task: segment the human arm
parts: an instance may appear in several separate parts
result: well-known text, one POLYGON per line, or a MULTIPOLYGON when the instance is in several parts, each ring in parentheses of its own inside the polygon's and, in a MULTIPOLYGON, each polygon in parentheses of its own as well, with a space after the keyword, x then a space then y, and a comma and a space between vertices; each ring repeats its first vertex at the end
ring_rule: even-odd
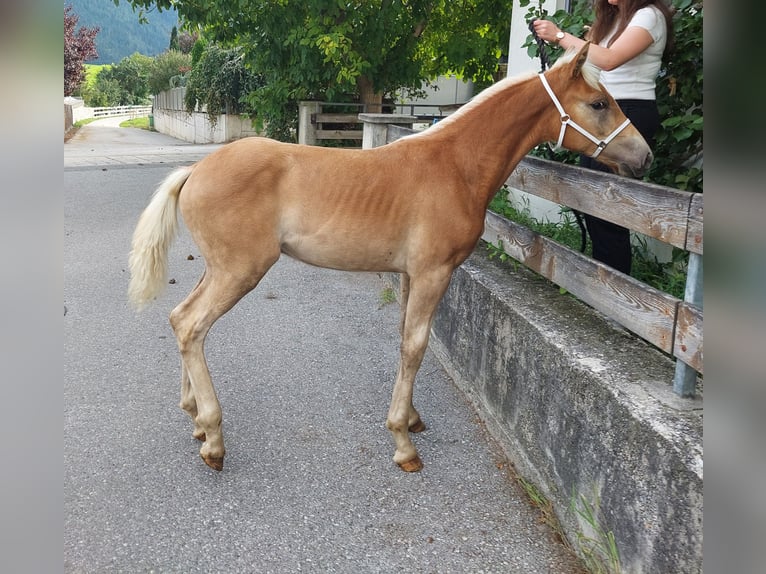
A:
MULTIPOLYGON (((639 26, 628 26, 609 48, 593 44, 589 49, 588 59, 602 70, 611 71, 637 56, 649 47, 654 41, 648 30, 639 26)), ((535 32, 542 40, 549 42, 556 43, 566 50, 571 48, 578 49, 584 45, 585 41, 568 33, 564 33, 564 37, 559 40, 555 35, 561 31, 553 22, 538 18, 533 24, 535 32)))

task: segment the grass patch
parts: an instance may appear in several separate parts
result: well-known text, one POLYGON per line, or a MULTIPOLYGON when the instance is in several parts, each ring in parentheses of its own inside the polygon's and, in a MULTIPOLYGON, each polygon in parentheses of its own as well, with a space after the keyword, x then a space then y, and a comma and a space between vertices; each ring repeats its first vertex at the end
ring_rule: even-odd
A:
POLYGON ((78 128, 93 122, 97 120, 103 118, 92 117, 94 118, 86 118, 78 121, 73 124, 73 127, 77 127, 78 128))
POLYGON ((588 570, 593 574, 618 574, 622 573, 619 554, 613 532, 605 530, 601 524, 599 511, 600 501, 598 495, 594 495, 595 502, 591 504, 582 494, 578 495, 573 489, 571 504, 572 511, 587 524, 593 535, 587 535, 578 531, 578 544, 588 570))
POLYGON ((95 86, 96 78, 99 72, 103 69, 108 69, 113 66, 110 64, 85 64, 85 77, 81 89, 84 90, 87 88, 92 88, 95 86))
MULTIPOLYGON (((569 509, 586 524, 590 532, 587 534, 581 531, 577 532, 577 543, 580 558, 585 569, 589 574, 622 574, 621 564, 615 538, 612 531, 607 531, 601 524, 600 501, 597 495, 593 496, 595 501, 592 505, 587 498, 573 490, 569 509)), ((578 555, 569 541, 553 508, 553 503, 544 496, 534 484, 528 481, 518 474, 513 465, 508 464, 509 475, 520 485, 530 504, 540 512, 540 522, 550 527, 559 541, 573 554, 578 555)))
POLYGON ((144 116, 124 121, 119 124, 119 127, 129 127, 143 129, 151 131, 156 131, 150 125, 148 116, 144 116))
POLYGON ((395 289, 393 287, 387 286, 381 292, 379 298, 380 303, 382 307, 386 305, 394 303, 397 301, 397 297, 395 289))

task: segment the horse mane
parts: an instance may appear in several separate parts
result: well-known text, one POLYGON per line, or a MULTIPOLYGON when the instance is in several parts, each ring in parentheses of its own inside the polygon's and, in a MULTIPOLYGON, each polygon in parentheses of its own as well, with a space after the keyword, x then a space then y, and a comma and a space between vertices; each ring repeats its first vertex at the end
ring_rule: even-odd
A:
MULTIPOLYGON (((477 105, 491 98, 496 94, 503 91, 510 86, 535 76, 538 72, 529 72, 502 79, 482 91, 453 113, 426 130, 406 137, 413 137, 434 132, 458 119, 477 105)), ((583 77, 588 85, 595 89, 601 89, 599 83, 601 69, 587 59, 581 68, 583 77)), ((574 59, 578 52, 575 48, 571 48, 555 62, 551 69, 566 65, 574 59)))

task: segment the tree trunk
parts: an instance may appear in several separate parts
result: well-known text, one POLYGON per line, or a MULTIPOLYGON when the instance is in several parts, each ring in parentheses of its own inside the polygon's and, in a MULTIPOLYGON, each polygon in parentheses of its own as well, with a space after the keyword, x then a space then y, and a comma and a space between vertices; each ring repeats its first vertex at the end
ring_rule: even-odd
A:
POLYGON ((357 85, 360 97, 360 102, 366 106, 365 111, 368 113, 382 113, 382 106, 383 92, 375 92, 372 81, 368 78, 363 76, 360 76, 357 81, 357 85))

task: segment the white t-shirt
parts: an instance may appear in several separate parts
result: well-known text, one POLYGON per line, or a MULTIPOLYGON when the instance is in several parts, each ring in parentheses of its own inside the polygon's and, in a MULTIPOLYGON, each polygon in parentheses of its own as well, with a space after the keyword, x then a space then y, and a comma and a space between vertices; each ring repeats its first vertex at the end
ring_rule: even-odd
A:
MULTIPOLYGON (((614 70, 601 72, 601 81, 615 99, 631 99, 654 100, 656 78, 660 70, 662 55, 667 41, 666 34, 667 29, 664 16, 660 10, 652 5, 637 10, 627 27, 637 26, 647 30, 653 39, 653 43, 643 52, 614 70)), ((606 47, 613 34, 609 34, 599 45, 606 47)))

